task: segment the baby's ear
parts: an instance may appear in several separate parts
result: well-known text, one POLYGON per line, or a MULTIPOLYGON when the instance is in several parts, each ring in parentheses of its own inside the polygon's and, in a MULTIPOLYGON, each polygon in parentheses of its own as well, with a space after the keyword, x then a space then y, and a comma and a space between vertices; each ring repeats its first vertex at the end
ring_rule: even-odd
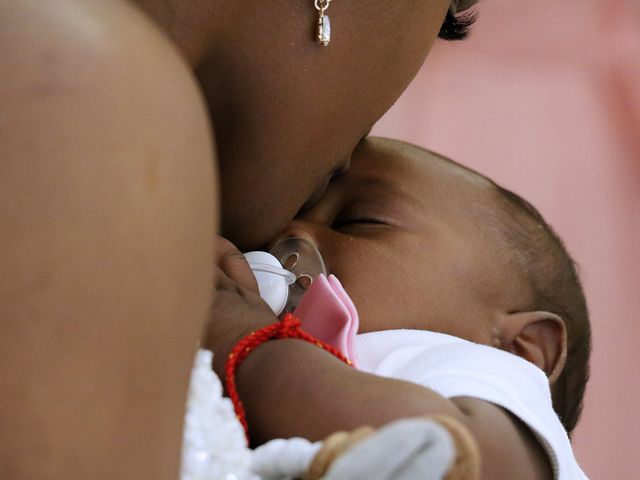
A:
POLYGON ((502 320, 499 330, 501 347, 510 352, 533 363, 545 372, 549 380, 550 385, 554 384, 564 368, 567 356, 567 335, 565 323, 559 316, 549 312, 539 311, 532 312, 522 312, 507 314, 502 320))

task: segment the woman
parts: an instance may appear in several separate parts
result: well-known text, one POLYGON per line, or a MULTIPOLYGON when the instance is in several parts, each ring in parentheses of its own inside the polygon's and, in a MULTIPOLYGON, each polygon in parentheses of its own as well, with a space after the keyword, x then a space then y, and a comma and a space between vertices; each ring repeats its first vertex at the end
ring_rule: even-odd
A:
MULTIPOLYGON (((448 0, 380 2, 373 0, 325 2, 298 1, 139 0, 137 7, 121 0, 61 0, 56 3, 27 0, 1 9, 0 26, 6 40, 1 43, 0 204, 2 317, 0 321, 2 405, 0 450, 2 478, 177 478, 184 400, 191 362, 212 301, 218 188, 214 172, 217 163, 221 180, 221 232, 244 249, 260 244, 280 229, 301 209, 313 205, 332 176, 347 168, 352 149, 404 89, 423 62, 448 12, 458 8, 448 0), (319 45, 314 37, 321 11, 334 22, 329 46, 319 45)), ((461 32, 450 13, 444 36, 456 37, 461 32)))

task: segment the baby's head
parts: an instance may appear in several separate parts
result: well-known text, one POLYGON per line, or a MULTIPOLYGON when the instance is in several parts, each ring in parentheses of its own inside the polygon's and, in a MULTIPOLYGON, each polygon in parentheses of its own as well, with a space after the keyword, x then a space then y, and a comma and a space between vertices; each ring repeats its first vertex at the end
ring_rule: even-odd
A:
POLYGON ((324 195, 316 205, 298 215, 284 234, 309 238, 318 246, 330 272, 338 277, 353 300, 360 314, 362 332, 405 328, 438 331, 509 351, 534 363, 546 372, 552 386, 555 408, 569 433, 579 418, 588 372, 590 333, 586 303, 574 264, 558 237, 529 203, 483 176, 452 161, 408 144, 384 139, 367 139, 355 151, 350 171, 332 182, 324 195))

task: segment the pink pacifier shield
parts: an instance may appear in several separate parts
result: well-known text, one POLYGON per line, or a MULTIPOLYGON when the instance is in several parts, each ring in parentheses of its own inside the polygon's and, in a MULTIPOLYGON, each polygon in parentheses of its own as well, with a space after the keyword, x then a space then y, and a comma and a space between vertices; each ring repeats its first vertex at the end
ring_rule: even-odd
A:
POLYGON ((342 353, 356 366, 356 362, 354 345, 359 323, 359 319, 356 308, 348 295, 336 277, 331 274, 328 278, 324 275, 318 275, 302 297, 299 304, 293 313, 301 320, 303 329, 317 338, 331 345, 342 353))

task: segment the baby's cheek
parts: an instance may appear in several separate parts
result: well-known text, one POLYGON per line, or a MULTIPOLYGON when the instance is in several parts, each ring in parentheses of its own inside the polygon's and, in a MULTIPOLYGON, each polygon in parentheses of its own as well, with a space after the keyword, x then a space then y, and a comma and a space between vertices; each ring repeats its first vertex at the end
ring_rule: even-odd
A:
POLYGON ((393 329, 403 328, 402 323, 404 305, 402 299, 392 286, 386 285, 384 281, 369 275, 364 275, 357 280, 342 282, 345 289, 350 296, 358 312, 360 320, 360 326, 359 333, 363 333, 393 329))

